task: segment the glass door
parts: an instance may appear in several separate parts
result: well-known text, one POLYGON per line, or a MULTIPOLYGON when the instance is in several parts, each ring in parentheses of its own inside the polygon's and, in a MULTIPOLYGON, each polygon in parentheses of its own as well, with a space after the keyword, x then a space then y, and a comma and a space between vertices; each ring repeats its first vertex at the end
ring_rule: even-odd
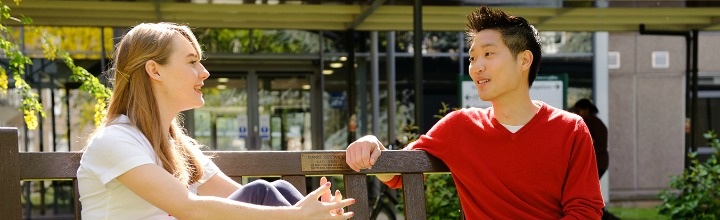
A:
POLYGON ((262 150, 287 150, 291 151, 308 150, 312 150, 312 144, 310 91, 310 74, 266 73, 258 73, 258 91, 257 89, 259 124, 258 134, 260 141, 262 150))
MULTIPOLYGON (((239 73, 232 76, 224 76, 207 79, 202 90, 206 105, 191 112, 192 116, 192 123, 185 124, 187 128, 193 128, 191 132, 200 143, 208 146, 214 150, 247 150, 246 139, 248 136, 248 119, 247 121, 248 109, 247 74, 239 73)), ((189 114, 186 118, 190 118, 189 114)))
POLYGON ((263 72, 250 71, 246 73, 216 74, 206 80, 203 90, 205 101, 205 106, 186 113, 186 126, 200 143, 208 146, 214 150, 288 150, 295 151, 312 149, 311 110, 311 92, 310 84, 313 73, 263 72))

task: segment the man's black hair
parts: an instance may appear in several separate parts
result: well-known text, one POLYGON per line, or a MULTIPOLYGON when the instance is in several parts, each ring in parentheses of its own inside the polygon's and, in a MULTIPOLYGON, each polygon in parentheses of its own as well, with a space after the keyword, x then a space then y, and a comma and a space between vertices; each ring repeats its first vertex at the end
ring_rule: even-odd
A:
POLYGON ((509 15, 498 9, 494 9, 484 6, 472 12, 467 18, 468 20, 466 32, 468 38, 468 42, 471 43, 475 34, 483 30, 489 29, 497 31, 501 33, 503 41, 515 56, 528 49, 533 55, 533 59, 528 74, 528 82, 530 87, 533 83, 539 71, 539 66, 542 58, 541 41, 537 29, 532 25, 528 23, 525 18, 509 15))

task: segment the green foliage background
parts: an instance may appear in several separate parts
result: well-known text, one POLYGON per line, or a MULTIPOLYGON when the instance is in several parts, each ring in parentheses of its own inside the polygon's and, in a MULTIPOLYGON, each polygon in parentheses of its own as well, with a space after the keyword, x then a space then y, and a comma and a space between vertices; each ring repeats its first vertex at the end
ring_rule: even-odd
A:
MULTIPOLYGON (((425 191, 427 219, 434 220, 459 219, 461 215, 460 209, 461 208, 455 184, 451 174, 427 174, 425 181, 425 191)), ((451 108, 445 103, 440 103, 443 105, 434 117, 440 119, 457 108, 451 108)), ((411 126, 402 129, 408 134, 409 138, 408 137, 409 142, 416 140, 419 136, 417 133, 417 127, 411 126)), ((404 206, 402 197, 399 199, 400 203, 397 208, 401 211, 404 210, 404 206)), ((406 145, 407 143, 401 143, 406 145)))
POLYGON ((690 167, 684 171, 682 175, 673 177, 669 186, 679 192, 679 194, 668 190, 663 190, 658 196, 664 201, 659 207, 659 213, 675 219, 720 219, 720 164, 718 164, 718 159, 720 152, 720 143, 715 132, 710 131, 704 135, 715 153, 703 162, 699 161, 695 152, 688 155, 692 161, 690 167))
MULTIPOLYGON (((244 53, 248 54, 255 53, 280 54, 295 54, 318 53, 321 46, 320 37, 318 33, 308 31, 296 30, 264 30, 230 29, 225 28, 221 29, 200 29, 194 31, 197 36, 199 42, 207 52, 220 53, 244 53)), ((322 47, 326 51, 337 51, 334 46, 336 44, 331 40, 326 38, 322 38, 322 47)))
MULTIPOLYGON (((15 39, 12 29, 8 28, 9 23, 14 23, 14 25, 21 25, 24 29, 33 33, 40 37, 42 44, 42 49, 44 57, 50 60, 60 59, 65 63, 72 72, 70 79, 82 83, 80 89, 91 94, 96 99, 94 120, 97 126, 104 116, 106 101, 110 98, 111 90, 105 86, 97 78, 82 67, 76 66, 72 58, 68 52, 57 47, 46 33, 40 29, 32 25, 32 19, 28 17, 15 18, 10 15, 11 7, 0 1, 0 49, 4 50, 5 56, 9 60, 8 70, 0 66, 0 93, 7 94, 9 82, 7 72, 11 72, 15 82, 14 86, 16 90, 23 99, 20 109, 24 115, 24 120, 29 130, 33 130, 37 128, 38 124, 38 120, 37 116, 45 117, 45 113, 43 107, 39 101, 39 96, 24 79, 26 72, 26 67, 33 64, 29 56, 22 51, 16 42, 21 42, 23 39, 15 39)), ((21 0, 14 0, 15 5, 19 5, 21 0)))

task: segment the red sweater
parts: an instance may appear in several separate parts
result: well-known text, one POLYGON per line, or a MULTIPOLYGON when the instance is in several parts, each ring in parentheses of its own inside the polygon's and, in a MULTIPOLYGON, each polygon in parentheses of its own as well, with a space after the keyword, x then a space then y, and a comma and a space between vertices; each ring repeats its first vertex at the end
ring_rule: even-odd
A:
MULTIPOLYGON (((471 220, 482 219, 600 219, 604 204, 601 194, 592 142, 587 126, 579 116, 551 107, 543 102, 540 110, 530 121, 514 134, 509 131, 494 118, 493 108, 486 109, 474 108, 457 110, 449 114, 432 127, 428 133, 409 145, 406 149, 423 150, 437 157, 446 163, 452 173, 466 218, 471 220)), ((391 187, 396 188, 401 186, 401 179, 397 176, 386 183, 391 187)))

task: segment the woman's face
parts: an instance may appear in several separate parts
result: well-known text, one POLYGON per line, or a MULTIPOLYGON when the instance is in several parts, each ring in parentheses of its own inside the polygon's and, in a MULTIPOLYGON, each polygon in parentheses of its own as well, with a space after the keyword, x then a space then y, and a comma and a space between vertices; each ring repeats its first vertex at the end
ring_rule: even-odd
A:
POLYGON ((190 42, 190 41, 178 34, 174 36, 172 44, 172 53, 169 58, 167 63, 158 67, 158 72, 162 77, 161 94, 165 96, 164 98, 170 101, 165 103, 170 105, 180 111, 200 107, 204 104, 204 100, 200 88, 204 85, 203 81, 209 77, 209 73, 200 62, 200 58, 198 53, 190 42))

